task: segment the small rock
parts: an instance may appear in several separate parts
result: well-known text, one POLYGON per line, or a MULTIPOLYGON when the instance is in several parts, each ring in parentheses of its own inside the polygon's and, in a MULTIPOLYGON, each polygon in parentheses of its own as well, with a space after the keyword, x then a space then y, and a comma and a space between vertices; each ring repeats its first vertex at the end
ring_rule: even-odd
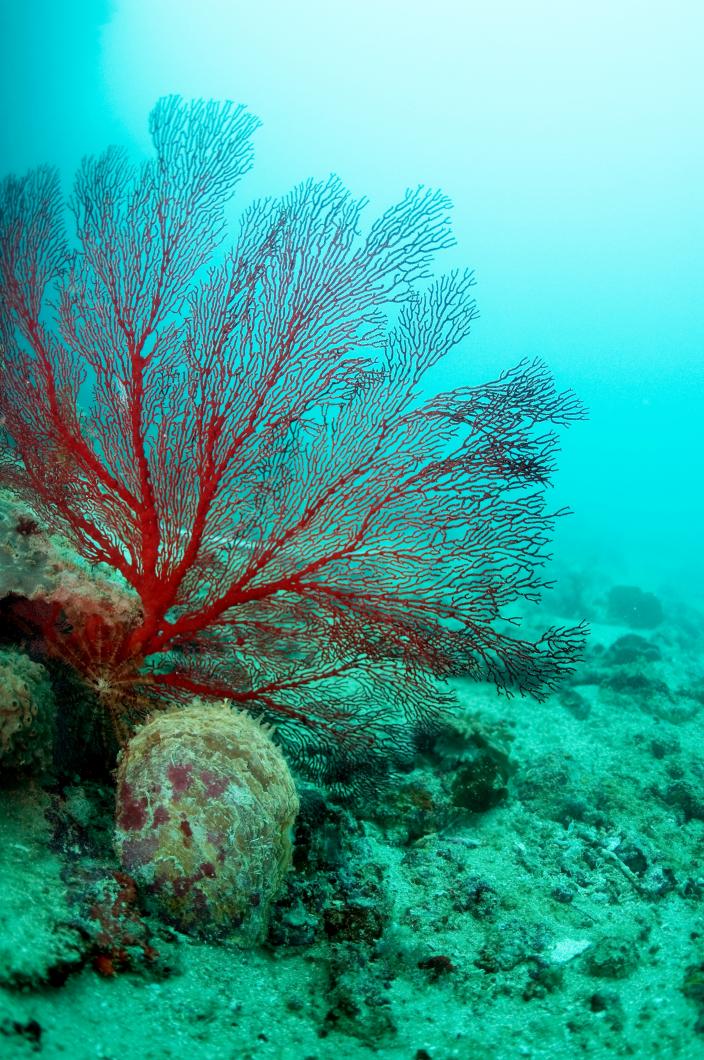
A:
POLYGON ((626 937, 614 935, 601 938, 587 954, 586 961, 586 968, 589 974, 597 978, 614 979, 620 979, 625 978, 633 972, 638 962, 638 953, 634 942, 626 937))
POLYGON ((646 592, 635 586, 615 586, 609 591, 607 603, 607 613, 609 621, 636 629, 649 629, 657 626, 663 621, 663 611, 661 603, 653 593, 646 592))
POLYGON ((627 634, 618 638, 610 645, 605 654, 604 659, 607 665, 624 665, 644 661, 649 662, 658 661, 663 657, 659 648, 649 640, 637 634, 627 634))
POLYGON ((588 700, 580 693, 575 689, 567 687, 560 690, 559 695, 559 699, 561 703, 573 716, 579 720, 585 720, 589 715, 591 711, 591 706, 588 700))

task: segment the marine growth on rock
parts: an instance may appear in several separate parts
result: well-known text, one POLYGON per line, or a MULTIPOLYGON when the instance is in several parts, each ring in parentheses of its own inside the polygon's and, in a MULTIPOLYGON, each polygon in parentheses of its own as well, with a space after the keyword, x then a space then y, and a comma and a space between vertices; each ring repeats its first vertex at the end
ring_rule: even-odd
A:
POLYGON ((292 856, 292 828, 298 809, 298 797, 287 764, 266 728, 249 716, 224 703, 217 705, 194 702, 186 707, 157 715, 131 739, 121 756, 118 772, 116 822, 116 847, 123 868, 135 878, 147 905, 184 932, 202 935, 226 934, 248 944, 261 940, 266 931, 270 906, 281 886, 292 856))

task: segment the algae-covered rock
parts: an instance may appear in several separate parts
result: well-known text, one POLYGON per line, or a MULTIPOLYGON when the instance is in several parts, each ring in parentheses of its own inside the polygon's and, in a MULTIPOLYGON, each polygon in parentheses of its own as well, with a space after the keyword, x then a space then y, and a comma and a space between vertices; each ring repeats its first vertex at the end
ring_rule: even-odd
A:
POLYGON ((116 846, 123 868, 135 878, 147 906, 184 931, 199 935, 231 934, 243 943, 255 943, 265 935, 271 902, 279 890, 292 856, 291 830, 298 810, 298 797, 286 762, 264 727, 249 716, 227 706, 195 702, 188 707, 156 716, 135 735, 122 755, 118 769, 116 846))
POLYGON ((0 649, 0 778, 22 772, 31 771, 42 772, 51 764, 55 713, 55 705, 49 676, 45 668, 21 652, 13 649, 0 649))
POLYGON ((46 983, 57 984, 84 962, 86 943, 81 933, 74 925, 75 919, 62 876, 63 863, 51 849, 51 830, 44 816, 51 800, 47 794, 37 789, 0 790, 0 987, 31 987, 46 983))
POLYGON ((61 560, 56 543, 42 528, 32 513, 8 491, 0 489, 0 600, 11 593, 30 597, 52 583, 61 560))
POLYGON ((617 638, 608 648, 604 657, 605 663, 610 666, 617 665, 617 666, 652 662, 657 662, 662 658, 662 654, 658 646, 651 641, 640 635, 632 633, 617 638))

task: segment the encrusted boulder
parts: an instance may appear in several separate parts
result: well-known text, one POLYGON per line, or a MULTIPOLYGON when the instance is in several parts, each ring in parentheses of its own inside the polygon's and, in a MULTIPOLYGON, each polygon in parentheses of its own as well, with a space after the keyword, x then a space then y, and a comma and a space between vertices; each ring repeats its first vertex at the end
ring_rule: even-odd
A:
POLYGON ((28 772, 41 774, 51 766, 55 711, 55 705, 49 676, 44 666, 31 660, 28 656, 15 649, 0 649, 0 777, 28 772))
POLYGON ((230 936, 245 944, 253 944, 264 938, 270 906, 290 865, 292 853, 292 829, 300 803, 287 764, 265 728, 250 716, 227 705, 195 701, 189 706, 154 716, 130 741, 119 760, 115 843, 123 868, 135 878, 146 906, 182 931, 206 937, 230 936))

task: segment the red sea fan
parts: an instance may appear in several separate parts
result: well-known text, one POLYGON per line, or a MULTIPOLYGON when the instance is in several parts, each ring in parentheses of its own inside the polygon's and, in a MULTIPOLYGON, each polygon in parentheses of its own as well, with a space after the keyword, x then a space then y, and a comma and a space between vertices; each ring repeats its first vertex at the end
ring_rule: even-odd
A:
POLYGON ((259 200, 243 214, 234 248, 216 257, 224 229, 224 206, 251 162, 251 137, 258 123, 239 106, 182 102, 172 97, 159 101, 149 120, 156 156, 138 167, 116 148, 82 162, 69 203, 75 233, 67 240, 58 175, 46 167, 4 182, 0 193, 2 373, 0 402, 6 436, 2 477, 42 522, 66 535, 83 558, 116 570, 140 601, 128 623, 93 617, 84 629, 53 627, 52 646, 101 693, 222 696, 274 720, 317 772, 327 775, 345 750, 354 759, 398 754, 416 727, 431 722, 448 700, 441 678, 459 672, 493 680, 502 689, 544 694, 569 666, 582 638, 580 629, 550 629, 536 642, 506 632, 506 610, 517 598, 538 599, 552 520, 543 500, 557 443, 551 428, 583 416, 571 393, 558 394, 542 364, 525 362, 487 386, 459 388, 429 400, 422 388, 424 374, 466 337, 475 314, 471 273, 457 271, 431 281, 432 257, 452 243, 446 198, 423 188, 411 191, 360 235, 361 201, 353 199, 337 179, 302 184, 285 198, 259 200))

